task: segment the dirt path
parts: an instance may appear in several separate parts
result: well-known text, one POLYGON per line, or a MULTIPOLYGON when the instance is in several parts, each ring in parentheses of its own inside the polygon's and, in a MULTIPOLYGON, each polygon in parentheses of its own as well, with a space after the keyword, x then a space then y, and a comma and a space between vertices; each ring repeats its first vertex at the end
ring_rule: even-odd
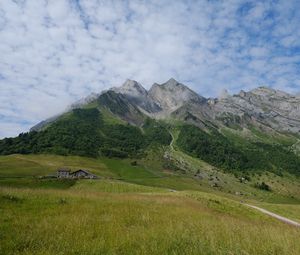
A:
POLYGON ((292 145, 291 148, 291 149, 295 151, 296 154, 298 152, 299 154, 300 149, 297 147, 300 147, 299 145, 300 143, 300 139, 297 139, 297 142, 292 145))
POLYGON ((271 212, 262 208, 248 204, 243 204, 249 207, 253 208, 263 213, 268 215, 281 221, 294 226, 299 227, 300 227, 300 223, 297 222, 284 217, 277 214, 271 212))
POLYGON ((172 140, 170 144, 170 147, 173 152, 174 150, 173 144, 174 142, 174 137, 172 133, 173 132, 169 132, 172 138, 172 140))

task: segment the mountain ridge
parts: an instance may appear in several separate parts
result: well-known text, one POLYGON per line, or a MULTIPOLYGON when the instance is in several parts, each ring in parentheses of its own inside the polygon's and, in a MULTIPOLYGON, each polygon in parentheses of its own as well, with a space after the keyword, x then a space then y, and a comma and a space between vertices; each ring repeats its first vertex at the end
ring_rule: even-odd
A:
MULTIPOLYGON (((268 87, 262 86, 256 88, 249 91, 241 90, 238 94, 230 95, 226 90, 218 98, 206 98, 193 91, 187 86, 177 81, 171 77, 167 82, 160 84, 154 83, 148 91, 141 84, 136 81, 127 79, 121 87, 113 87, 100 93, 94 93, 72 105, 71 109, 83 107, 87 104, 92 103, 105 94, 113 92, 120 95, 127 103, 131 109, 136 108, 135 112, 139 112, 149 117, 156 119, 178 118, 180 120, 186 121, 186 116, 193 116, 192 124, 207 122, 211 122, 218 126, 227 126, 238 125, 242 128, 246 125, 255 125, 269 127, 277 131, 299 134, 300 130, 300 98, 294 95, 268 87)), ((50 118, 32 127, 31 130, 39 130, 50 123, 57 118, 50 118)), ((118 116, 133 124, 141 124, 140 121, 133 121, 126 117, 120 115, 118 116)), ((103 106, 111 110, 108 106, 103 106)), ((201 123, 200 127, 204 127, 201 123)))

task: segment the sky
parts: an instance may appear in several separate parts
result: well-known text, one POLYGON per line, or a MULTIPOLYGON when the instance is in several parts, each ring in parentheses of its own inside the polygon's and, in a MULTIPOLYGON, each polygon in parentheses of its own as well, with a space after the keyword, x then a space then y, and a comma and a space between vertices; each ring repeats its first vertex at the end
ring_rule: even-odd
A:
POLYGON ((119 86, 128 78, 139 82, 148 89, 154 82, 163 83, 172 77, 206 97, 215 97, 225 88, 231 93, 237 93, 240 89, 249 90, 259 86, 268 86, 297 94, 300 90, 300 0, 269 0, 262 1, 216 0, 180 1, 175 0, 137 1, 61 0, 0 0, 0 138, 14 136, 27 131, 35 124, 47 118, 62 112, 73 102, 87 96, 93 92, 97 93, 112 86, 119 86))

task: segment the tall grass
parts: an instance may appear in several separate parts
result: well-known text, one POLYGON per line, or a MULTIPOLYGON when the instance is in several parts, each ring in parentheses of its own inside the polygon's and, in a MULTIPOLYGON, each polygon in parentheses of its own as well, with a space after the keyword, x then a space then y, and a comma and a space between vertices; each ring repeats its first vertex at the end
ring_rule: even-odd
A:
POLYGON ((0 254, 132 254, 276 254, 300 254, 300 230, 284 224, 228 200, 198 192, 157 193, 154 189, 152 193, 143 194, 133 193, 113 193, 93 191, 81 187, 80 189, 62 190, 0 188, 0 254))
POLYGON ((154 171, 150 160, 144 166, 132 166, 130 160, 101 159, 92 159, 80 157, 67 157, 48 155, 12 155, 0 158, 0 254, 56 254, 185 254, 237 254, 261 254, 296 255, 300 254, 300 230, 242 205, 238 200, 245 199, 225 191, 238 189, 246 193, 254 192, 256 200, 251 200, 262 207, 294 219, 298 219, 299 205, 280 205, 263 203, 256 201, 261 198, 272 201, 297 202, 290 194, 298 197, 299 187, 297 180, 293 181, 262 175, 259 180, 264 182, 266 178, 272 178, 273 192, 256 191, 251 185, 246 185, 220 175, 228 183, 221 191, 205 186, 205 182, 186 175, 167 174, 161 171, 154 171), (34 176, 52 173, 60 166, 66 166, 72 169, 85 168, 104 178, 97 180, 69 180, 41 179, 34 176), (204 190, 212 193, 200 192, 204 190))

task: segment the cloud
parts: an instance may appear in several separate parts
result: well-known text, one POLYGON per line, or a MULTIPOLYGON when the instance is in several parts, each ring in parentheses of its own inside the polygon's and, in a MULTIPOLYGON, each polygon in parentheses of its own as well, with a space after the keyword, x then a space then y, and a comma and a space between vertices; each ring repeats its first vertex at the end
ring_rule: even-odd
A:
POLYGON ((120 85, 127 78, 135 79, 148 88, 155 82, 161 83, 172 77, 186 84, 204 96, 217 96, 222 89, 227 88, 231 94, 241 89, 247 90, 263 84, 293 92, 299 91, 300 35, 298 26, 300 19, 299 9, 300 5, 298 0, 284 1, 247 1, 237 0, 211 1, 207 0, 193 1, 168 0, 156 1, 47 0, 46 0, 16 0, 0 2, 0 137, 11 136, 27 130, 37 122, 63 111, 71 103, 94 92, 120 85))

